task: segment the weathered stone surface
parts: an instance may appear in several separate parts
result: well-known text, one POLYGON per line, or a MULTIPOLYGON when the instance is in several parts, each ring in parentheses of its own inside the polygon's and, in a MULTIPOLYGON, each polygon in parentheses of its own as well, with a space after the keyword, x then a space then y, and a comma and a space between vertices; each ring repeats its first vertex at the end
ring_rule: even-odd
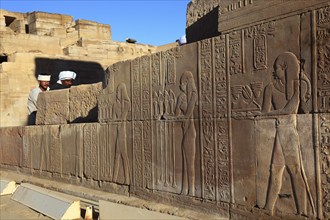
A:
POLYGON ((84 20, 82 19, 78 19, 76 22, 76 31, 77 29, 79 33, 79 37, 82 38, 97 40, 111 40, 111 34, 110 25, 100 24, 96 22, 84 20))
MULTIPOLYGON (((320 155, 319 158, 320 167, 319 171, 320 173, 315 175, 320 175, 321 183, 320 183, 321 194, 321 198, 319 198, 318 204, 321 205, 322 203, 322 213, 319 215, 325 219, 330 218, 330 206, 329 199, 330 193, 329 195, 330 189, 330 134, 330 114, 319 114, 318 118, 314 118, 314 120, 318 120, 318 124, 319 134, 317 138, 319 138, 319 148, 318 150, 320 155)), ((317 123, 316 124, 317 127, 317 123)))
POLYGON ((68 122, 69 116, 69 89, 63 89, 63 90, 43 92, 39 94, 37 104, 38 108, 37 115, 36 124, 42 124, 46 125, 55 124, 65 124, 68 122))
POLYGON ((97 120, 97 111, 98 113, 97 104, 97 97, 100 93, 102 88, 102 83, 96 83, 96 84, 73 86, 70 88, 69 95, 69 122, 75 123, 80 122, 96 122, 97 120))
POLYGON ((61 150, 58 152, 62 153, 58 159, 58 163, 60 163, 62 168, 62 174, 76 176, 83 177, 83 169, 82 165, 84 156, 83 147, 83 141, 84 139, 83 134, 83 130, 84 124, 77 124, 75 125, 62 125, 60 128, 60 142, 61 150))
POLYGON ((21 166, 22 164, 22 142, 23 132, 22 127, 14 127, 12 128, 0 129, 0 158, 1 164, 6 164, 12 166, 21 166))

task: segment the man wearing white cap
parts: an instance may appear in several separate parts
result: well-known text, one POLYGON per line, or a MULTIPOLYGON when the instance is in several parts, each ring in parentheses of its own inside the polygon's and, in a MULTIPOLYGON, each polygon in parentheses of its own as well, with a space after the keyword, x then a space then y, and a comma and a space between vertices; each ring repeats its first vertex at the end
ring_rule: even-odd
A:
POLYGON ((42 92, 49 90, 49 84, 51 76, 49 75, 43 75, 39 74, 38 77, 39 86, 33 89, 30 93, 28 99, 28 110, 29 116, 28 125, 35 124, 35 123, 37 108, 37 101, 39 93, 42 92))
POLYGON ((74 81, 76 77, 76 73, 72 71, 61 71, 59 74, 59 79, 55 84, 50 86, 50 90, 54 90, 70 88, 72 86, 73 82, 73 79, 74 81))
POLYGON ((178 41, 179 45, 180 46, 185 45, 187 43, 186 36, 187 35, 184 35, 180 37, 178 41))

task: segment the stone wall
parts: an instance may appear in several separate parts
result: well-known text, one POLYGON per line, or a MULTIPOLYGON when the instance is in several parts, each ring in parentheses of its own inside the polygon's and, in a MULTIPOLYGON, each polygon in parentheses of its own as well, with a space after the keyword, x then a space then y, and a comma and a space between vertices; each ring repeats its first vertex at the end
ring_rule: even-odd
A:
POLYGON ((231 219, 315 219, 330 219, 329 195, 330 99, 329 92, 330 78, 328 49, 330 44, 330 6, 325 4, 321 7, 312 9, 241 28, 222 35, 168 50, 117 63, 107 68, 104 88, 97 97, 98 123, 32 126, 1 129, 1 150, 8 156, 0 158, 2 166, 15 166, 21 171, 44 176, 51 175, 65 181, 76 180, 76 184, 87 184, 100 190, 107 190, 106 184, 114 183, 127 186, 131 194, 159 202, 167 202, 231 219), (11 151, 13 142, 17 148, 11 151))
POLYGON ((279 17, 286 17, 294 14, 301 13, 320 7, 329 2, 326 0, 299 0, 299 4, 294 0, 279 1, 277 0, 212 0, 208 1, 198 0, 192 0, 188 6, 187 11, 187 23, 186 28, 187 42, 189 43, 216 36, 227 33, 227 32, 257 23, 263 23, 267 20, 273 20, 279 17))
POLYGON ((0 109, 0 127, 27 125, 27 98, 30 90, 38 85, 36 77, 40 73, 46 73, 52 75, 52 83, 56 83, 59 72, 63 70, 69 70, 76 71, 78 75, 76 83, 79 84, 94 83, 102 81, 104 76, 104 71, 110 64, 144 55, 148 55, 160 50, 175 47, 177 44, 172 44, 167 47, 158 47, 150 45, 138 44, 132 44, 124 42, 116 42, 111 39, 111 30, 110 25, 102 24, 96 22, 79 19, 75 22, 72 16, 60 14, 54 14, 42 12, 20 13, 12 12, 0 9, 0 78, 1 82, 0 95, 1 108, 0 109))

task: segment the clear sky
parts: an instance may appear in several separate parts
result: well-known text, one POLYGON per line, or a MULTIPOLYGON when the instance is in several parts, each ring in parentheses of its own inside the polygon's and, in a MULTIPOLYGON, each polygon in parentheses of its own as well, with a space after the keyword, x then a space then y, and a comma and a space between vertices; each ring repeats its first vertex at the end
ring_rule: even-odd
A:
POLYGON ((181 36, 185 34, 186 18, 186 14, 187 6, 190 0, 0 0, 0 8, 5 10, 24 13, 37 11, 70 15, 76 20, 81 19, 89 20, 104 24, 109 24, 111 28, 113 40, 124 42, 126 38, 131 38, 136 39, 138 43, 154 45, 158 46, 174 42, 181 36))

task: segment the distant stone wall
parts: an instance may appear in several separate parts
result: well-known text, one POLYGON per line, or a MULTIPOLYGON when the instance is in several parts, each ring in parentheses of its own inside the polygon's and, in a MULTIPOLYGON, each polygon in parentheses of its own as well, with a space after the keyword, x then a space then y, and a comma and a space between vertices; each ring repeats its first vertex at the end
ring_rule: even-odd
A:
POLYGON ((104 71, 109 65, 123 60, 132 59, 139 56, 148 55, 160 50, 167 48, 174 48, 176 44, 168 45, 168 47, 159 47, 141 44, 132 44, 124 42, 116 42, 111 40, 111 29, 109 25, 99 23, 80 19, 74 21, 72 16, 60 14, 54 14, 42 12, 20 13, 12 12, 0 9, 0 75, 1 79, 0 96, 0 127, 27 125, 27 98, 30 90, 38 85, 37 76, 40 73, 46 73, 52 75, 52 79, 51 83, 55 83, 58 79, 59 72, 63 70, 69 70, 76 71, 78 75, 76 82, 78 84, 83 84, 101 82, 104 76, 104 71))

